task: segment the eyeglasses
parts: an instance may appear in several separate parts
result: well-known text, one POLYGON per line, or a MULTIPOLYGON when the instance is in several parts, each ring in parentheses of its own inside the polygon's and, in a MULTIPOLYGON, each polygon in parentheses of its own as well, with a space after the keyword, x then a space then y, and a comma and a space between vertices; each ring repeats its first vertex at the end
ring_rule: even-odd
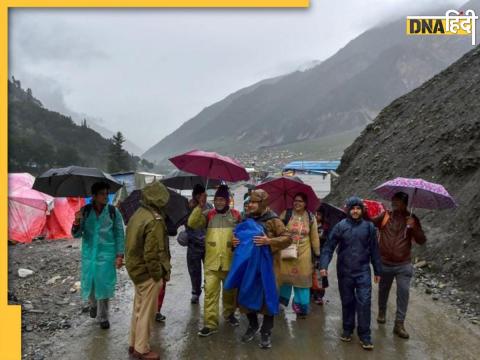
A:
POLYGON ((294 201, 292 202, 297 203, 303 203, 306 202, 301 199, 294 199, 294 201))

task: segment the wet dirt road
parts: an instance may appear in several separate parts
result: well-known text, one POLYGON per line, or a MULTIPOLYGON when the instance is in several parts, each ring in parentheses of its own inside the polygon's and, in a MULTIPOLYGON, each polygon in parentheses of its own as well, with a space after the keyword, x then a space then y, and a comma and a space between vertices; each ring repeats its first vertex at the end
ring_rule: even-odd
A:
MULTIPOLYGON (((273 349, 263 350, 258 347, 258 338, 247 344, 241 343, 240 338, 247 326, 246 317, 237 314, 241 319, 241 327, 233 328, 221 320, 219 333, 207 338, 198 338, 197 331, 202 326, 203 296, 200 305, 190 305, 190 282, 186 264, 186 248, 181 247, 171 238, 173 272, 167 289, 163 312, 167 319, 164 324, 155 323, 151 342, 153 350, 159 353, 162 359, 315 359, 323 358, 334 359, 480 359, 480 329, 464 320, 459 320, 453 310, 432 301, 430 297, 413 288, 407 321, 407 327, 412 339, 402 340, 392 334, 395 305, 395 284, 392 288, 386 325, 376 324, 376 300, 377 286, 374 284, 372 308, 372 334, 376 350, 369 352, 362 349, 356 336, 351 343, 344 343, 339 340, 341 328, 341 309, 333 261, 330 270, 330 285, 326 297, 328 303, 323 306, 312 304, 311 313, 307 319, 298 320, 290 307, 276 317, 272 339, 273 349)), ((79 326, 58 335, 54 341, 53 352, 55 359, 72 360, 83 359, 107 360, 130 359, 127 351, 130 320, 133 297, 133 288, 124 268, 119 273, 119 288, 111 305, 111 329, 107 331, 100 329, 93 319, 89 319, 79 326)), ((235 203, 237 208, 241 207, 244 189, 240 189, 235 192, 235 203)))
MULTIPOLYGON (((240 338, 246 327, 246 319, 241 315, 241 327, 233 328, 221 321, 219 333, 207 338, 198 338, 197 331, 201 325, 202 305, 190 305, 190 286, 185 257, 187 249, 180 247, 172 237, 173 274, 168 284, 163 312, 167 319, 165 324, 155 323, 151 342, 154 350, 160 353, 162 359, 307 359, 326 357, 333 359, 479 359, 480 333, 477 327, 456 319, 452 311, 433 303, 431 299, 413 290, 409 309, 407 329, 411 335, 411 339, 406 341, 392 335, 394 305, 391 299, 387 325, 380 325, 372 321, 372 330, 375 347, 374 352, 367 352, 360 347, 357 337, 349 344, 339 342, 341 323, 341 309, 335 276, 331 275, 331 286, 326 295, 328 302, 324 307, 313 304, 309 319, 297 320, 290 307, 276 318, 273 334, 273 349, 263 350, 258 347, 258 339, 248 344, 241 343, 240 338)), ((93 320, 89 319, 79 326, 59 334, 54 340, 53 353, 55 359, 73 360, 80 359, 130 359, 127 352, 129 327, 133 295, 132 287, 124 268, 119 275, 119 289, 111 307, 111 330, 101 330, 93 320)), ((375 288, 372 320, 376 318, 376 288, 375 288)), ((331 267, 331 274, 335 273, 331 267)))

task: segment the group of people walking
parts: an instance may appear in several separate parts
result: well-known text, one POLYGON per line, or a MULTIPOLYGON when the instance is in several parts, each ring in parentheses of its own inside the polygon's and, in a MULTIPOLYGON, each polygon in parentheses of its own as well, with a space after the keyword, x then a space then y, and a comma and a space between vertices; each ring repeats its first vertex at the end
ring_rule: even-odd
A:
MULTIPOLYGON (((193 190, 189 215, 185 225, 185 232, 180 234, 187 239, 187 265, 192 287, 191 304, 198 304, 203 284, 204 298, 203 326, 198 333, 201 338, 212 335, 219 331, 220 296, 223 304, 223 319, 232 326, 238 326, 237 309, 248 318, 248 326, 242 338, 242 342, 249 342, 260 332, 260 347, 266 349, 272 346, 271 336, 274 325, 274 315, 266 306, 256 310, 237 305, 237 289, 223 289, 239 242, 233 230, 245 219, 251 219, 264 229, 263 234, 253 238, 254 245, 268 247, 273 259, 273 269, 281 308, 291 305, 299 320, 307 318, 312 300, 321 306, 328 283, 328 268, 334 253, 337 249, 337 276, 342 306, 343 328, 341 340, 349 343, 356 328, 363 349, 373 349, 370 326, 372 282, 371 267, 373 267, 373 281, 379 284, 378 323, 385 324, 388 296, 393 280, 397 281, 397 308, 394 333, 403 338, 410 337, 404 326, 408 303, 410 283, 413 272, 411 261, 412 242, 423 244, 426 240, 418 218, 407 211, 408 195, 398 192, 392 199, 392 211, 386 211, 372 219, 366 219, 363 201, 355 196, 347 200, 346 207, 347 218, 331 227, 322 208, 313 214, 307 210, 308 198, 303 192, 295 195, 292 207, 277 215, 269 207, 269 193, 259 189, 249 191, 243 213, 230 207, 230 191, 226 185, 220 185, 214 195, 213 206, 208 203, 205 188, 198 184, 193 190), (259 314, 263 315, 263 322, 259 324, 259 314)), ((129 352, 136 359, 159 359, 158 355, 150 347, 150 332, 154 320, 165 320, 160 311, 165 293, 165 284, 171 279, 170 248, 164 210, 169 198, 168 189, 159 182, 154 182, 143 188, 140 206, 128 222, 125 236, 122 217, 117 209, 108 204, 108 183, 97 183, 92 188, 92 202, 76 214, 72 232, 77 237, 82 236, 82 296, 90 301, 90 316, 98 318, 101 329, 108 329, 108 299, 113 296, 116 280, 116 270, 124 264, 135 287, 129 344, 129 352)))

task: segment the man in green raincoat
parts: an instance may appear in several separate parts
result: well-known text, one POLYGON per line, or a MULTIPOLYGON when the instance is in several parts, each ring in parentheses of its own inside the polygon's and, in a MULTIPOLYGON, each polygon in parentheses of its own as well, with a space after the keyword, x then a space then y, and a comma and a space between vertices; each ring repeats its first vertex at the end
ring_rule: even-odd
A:
POLYGON ((108 318, 108 307, 109 299, 113 297, 116 283, 116 269, 123 266, 124 246, 124 227, 121 213, 114 207, 108 204, 109 184, 102 182, 94 183, 91 189, 92 197, 92 202, 83 207, 80 211, 76 213, 71 233, 75 237, 82 237, 81 292, 83 300, 89 299, 90 307, 90 317, 97 318, 97 312, 101 329, 108 329, 110 325, 108 318))

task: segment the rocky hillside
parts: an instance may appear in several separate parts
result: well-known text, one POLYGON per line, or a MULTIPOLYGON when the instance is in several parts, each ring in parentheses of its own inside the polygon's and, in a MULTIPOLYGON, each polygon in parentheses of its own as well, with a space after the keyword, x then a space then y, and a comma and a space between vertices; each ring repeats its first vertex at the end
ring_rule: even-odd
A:
MULTIPOLYGON (((371 190, 383 182, 398 176, 420 178, 443 184, 460 205, 457 209, 440 211, 416 210, 427 230, 428 244, 420 253, 427 258, 433 269, 456 283, 464 289, 480 293, 480 89, 480 47, 476 47, 448 68, 410 93, 397 99, 384 109, 345 152, 338 170, 340 176, 328 200, 340 204, 350 195, 355 194, 365 197, 375 197, 371 190)), ((477 294, 476 303, 480 305, 477 294)))
MULTIPOLYGON (((311 68, 259 83, 244 89, 208 107, 150 149, 143 155, 150 160, 158 162, 169 156, 195 147, 223 151, 238 151, 289 144, 323 137, 365 127, 389 102, 415 88, 451 64, 471 48, 470 37, 411 37, 405 35, 405 19, 369 30, 354 39, 330 58, 311 68)), ((469 8, 480 8, 480 0, 474 0, 465 6, 469 8)), ((439 13, 445 13, 443 8, 439 13)))
MULTIPOLYGON (((41 102, 33 96, 31 89, 23 90, 18 80, 8 81, 9 99, 8 108, 9 172, 29 172, 36 175, 52 167, 59 167, 71 165, 76 165, 97 167, 107 170, 109 151, 111 141, 102 137, 99 133, 87 126, 80 126, 74 123, 71 118, 44 108, 41 102)), ((124 152, 124 156, 128 159, 128 170, 133 170, 141 164, 141 159, 130 155, 124 152)))

